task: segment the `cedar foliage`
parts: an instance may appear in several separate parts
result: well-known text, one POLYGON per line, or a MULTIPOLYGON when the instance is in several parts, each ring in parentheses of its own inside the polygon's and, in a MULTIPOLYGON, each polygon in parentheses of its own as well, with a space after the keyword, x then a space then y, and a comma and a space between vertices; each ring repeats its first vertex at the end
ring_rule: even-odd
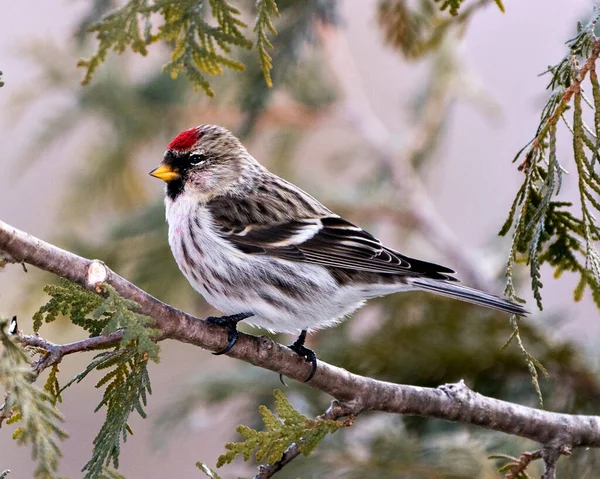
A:
MULTIPOLYGON (((387 43, 398 50, 408 59, 417 60, 437 50, 451 33, 458 27, 465 26, 476 12, 491 2, 487 0, 471 2, 466 6, 460 7, 464 0, 457 0, 451 1, 443 0, 410 2, 406 0, 383 0, 378 5, 378 21, 387 43)), ((495 1, 499 8, 504 11, 501 1, 495 1)))
POLYGON ((596 304, 600 309, 600 254, 594 244, 600 239, 600 231, 594 215, 600 212, 600 203, 596 197, 600 192, 600 176, 597 170, 600 147, 600 84, 594 67, 600 53, 600 43, 595 34, 596 23, 600 16, 597 11, 587 25, 578 24, 578 34, 567 42, 568 52, 560 62, 545 71, 551 77, 548 86, 551 94, 541 114, 541 119, 534 138, 517 154, 514 161, 522 159, 519 169, 524 172, 524 179, 500 234, 506 236, 513 227, 512 245, 507 266, 507 296, 519 300, 514 286, 513 271, 516 262, 526 262, 529 266, 532 288, 539 310, 543 309, 542 294, 541 266, 546 263, 553 267, 555 278, 567 271, 579 275, 579 282, 574 292, 574 299, 579 301, 588 286, 596 304), (573 157, 580 199, 579 215, 572 203, 558 200, 565 170, 557 155, 557 134, 561 120, 571 134, 573 157), (587 78, 591 86, 591 99, 586 96, 583 83, 587 78), (584 109, 588 109, 593 119, 591 127, 584 118, 584 109), (571 119, 566 117, 569 110, 571 119))
MULTIPOLYGON (((83 84, 88 84, 99 66, 103 63, 111 50, 122 53, 128 48, 137 53, 147 56, 148 46, 159 41, 165 41, 172 47, 171 60, 163 67, 174 79, 183 72, 195 86, 202 89, 209 96, 215 95, 205 75, 221 75, 224 68, 240 71, 244 70, 244 64, 234 58, 232 54, 233 47, 248 49, 252 47, 252 41, 243 33, 247 26, 241 19, 241 12, 226 0, 130 0, 124 5, 109 12, 89 27, 89 31, 97 34, 98 50, 89 60, 80 60, 79 65, 87 69, 83 84), (153 32, 153 15, 162 16, 164 23, 153 32), (217 22, 215 27, 206 20, 206 7, 211 9, 212 18, 217 22)), ((271 18, 279 13, 274 0, 265 0, 257 2, 257 15, 254 30, 257 34, 257 48, 266 83, 271 86, 270 71, 272 67, 271 59, 267 51, 272 45, 267 36, 267 32, 276 33, 271 18)))
POLYGON ((79 383, 96 369, 104 374, 95 387, 104 390, 102 398, 94 412, 106 407, 106 418, 93 443, 92 456, 82 469, 86 478, 109 477, 119 477, 104 467, 112 465, 118 469, 121 445, 132 432, 127 422, 131 413, 135 411, 144 418, 148 395, 152 393, 147 365, 149 360, 158 362, 160 349, 154 340, 158 333, 151 318, 135 312, 138 306, 135 302, 121 298, 110 285, 102 284, 100 296, 62 278, 59 285, 48 285, 43 289, 51 297, 34 316, 34 328, 37 332, 42 324, 55 321, 59 315, 69 316, 72 323, 82 328, 93 337, 123 330, 124 334, 119 344, 111 350, 102 352, 95 356, 83 371, 60 389, 57 376, 57 364, 52 367, 44 388, 45 392, 36 393, 31 383, 34 378, 27 362, 26 367, 18 364, 27 360, 23 350, 3 333, 4 354, 0 359, 0 379, 15 404, 16 412, 8 422, 24 421, 13 437, 21 443, 31 442, 33 446, 33 455, 40 458, 39 477, 52 477, 52 472, 56 471, 60 451, 52 435, 64 438, 65 434, 53 423, 61 417, 55 407, 56 402, 60 402, 63 391, 75 383, 79 383), (13 369, 22 373, 9 375, 13 369))
POLYGON ((8 334, 9 321, 0 319, 0 343, 2 347, 0 358, 0 385, 5 395, 5 404, 0 410, 0 424, 5 418, 7 424, 19 424, 13 433, 13 439, 20 444, 30 444, 32 449, 32 459, 38 463, 34 474, 36 479, 51 479, 58 468, 58 463, 61 455, 59 442, 67 437, 67 433, 61 428, 60 423, 63 419, 47 391, 41 390, 34 385, 35 376, 31 369, 29 357, 13 336, 8 334))
POLYGON ((294 409, 280 390, 274 390, 275 414, 262 404, 259 409, 266 431, 258 431, 246 426, 241 425, 237 427, 237 432, 245 438, 243 442, 229 443, 224 446, 229 451, 218 458, 217 468, 230 463, 240 454, 247 462, 254 454, 258 463, 266 461, 270 466, 279 461, 287 448, 293 444, 297 444, 301 452, 307 457, 327 434, 332 434, 340 428, 347 426, 344 422, 322 419, 309 419, 294 409))
MULTIPOLYGON (((558 64, 549 67, 545 73, 551 76, 548 86, 551 94, 541 114, 541 119, 534 138, 516 154, 514 161, 522 159, 518 169, 524 172, 524 180, 514 200, 507 219, 499 233, 502 237, 513 230, 512 241, 506 271, 506 295, 514 300, 520 301, 514 283, 514 268, 516 263, 526 263, 529 267, 531 286, 538 308, 543 310, 541 265, 548 264, 553 268, 556 279, 566 271, 578 274, 579 281, 574 291, 574 300, 579 301, 588 287, 596 304, 600 310, 600 254, 596 247, 600 232, 595 216, 600 210, 600 203, 596 197, 600 192, 600 176, 597 171, 600 148, 600 84, 594 67, 600 53, 600 44, 595 31, 600 12, 596 11, 587 25, 578 24, 577 35, 567 42, 568 52, 558 64), (565 169, 559 160, 557 152, 557 136, 561 119, 570 133, 580 202, 579 215, 572 203, 557 199, 561 189, 565 169), (592 98, 588 99, 583 88, 586 78, 591 85, 592 98), (589 109, 594 122, 589 126, 584 118, 584 109, 589 109), (571 109, 571 121, 565 115, 571 109)), ((542 366, 524 347, 520 335, 518 319, 512 316, 514 330, 507 343, 515 339, 523 352, 536 390, 541 399, 537 370, 544 371, 542 366)))

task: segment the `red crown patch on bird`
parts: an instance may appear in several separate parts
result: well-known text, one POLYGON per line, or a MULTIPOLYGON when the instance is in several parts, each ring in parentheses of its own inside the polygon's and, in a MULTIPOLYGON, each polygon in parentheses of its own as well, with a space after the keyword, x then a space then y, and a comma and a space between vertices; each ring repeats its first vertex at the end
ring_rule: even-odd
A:
POLYGON ((197 128, 192 128, 181 133, 171 141, 171 142, 168 146, 168 150, 183 151, 190 149, 197 142, 201 135, 197 128))

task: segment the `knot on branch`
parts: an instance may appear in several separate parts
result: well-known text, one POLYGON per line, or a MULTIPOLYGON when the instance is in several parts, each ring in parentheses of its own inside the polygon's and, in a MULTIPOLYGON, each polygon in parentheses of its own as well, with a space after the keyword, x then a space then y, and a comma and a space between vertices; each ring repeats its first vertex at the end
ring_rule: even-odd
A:
POLYGON ((354 400, 341 402, 338 399, 334 399, 324 414, 320 417, 324 419, 335 420, 347 416, 349 416, 350 425, 358 414, 363 411, 364 408, 358 400, 354 400))
POLYGON ((102 261, 98 260, 92 260, 88 266, 86 277, 86 282, 89 287, 93 287, 99 294, 101 291, 100 286, 107 280, 108 276, 108 269, 102 261))
POLYGON ((26 267, 25 262, 23 261, 18 260, 5 251, 0 250, 0 269, 4 268, 7 264, 21 264, 22 267, 24 272, 27 273, 28 271, 26 267))
POLYGON ((456 383, 450 383, 439 386, 437 389, 441 391, 453 400, 462 403, 468 403, 473 401, 475 397, 476 393, 470 389, 462 379, 456 383))
POLYGON ((266 352, 269 353, 274 349, 275 343, 272 339, 262 334, 259 338, 259 342, 260 348, 261 350, 266 352))
POLYGON ((2 268, 8 264, 12 264, 17 263, 19 262, 8 253, 0 250, 0 268, 2 268))

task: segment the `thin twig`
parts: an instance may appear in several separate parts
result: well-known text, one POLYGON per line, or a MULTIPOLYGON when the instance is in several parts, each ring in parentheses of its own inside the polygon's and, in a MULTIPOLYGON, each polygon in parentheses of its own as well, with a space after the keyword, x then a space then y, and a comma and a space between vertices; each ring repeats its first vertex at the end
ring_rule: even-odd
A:
MULTIPOLYGON (((541 449, 534 452, 525 452, 517 459, 513 462, 506 466, 508 471, 505 476, 505 479, 518 479, 521 474, 525 472, 530 463, 534 461, 542 458, 542 451, 541 449)), ((509 458, 506 456, 491 456, 494 458, 509 458)))
MULTIPOLYGON (((32 363, 32 368, 33 374, 30 381, 35 381, 37 378, 45 369, 61 362, 64 356, 80 352, 90 351, 111 346, 117 344, 123 336, 123 331, 117 331, 105 336, 99 336, 61 345, 54 344, 38 335, 24 335, 16 326, 16 316, 13 321, 16 330, 9 333, 15 335, 22 345, 42 350, 41 354, 38 360, 32 363)), ((9 405, 10 394, 7 392, 4 396, 4 400, 0 407, 0 428, 4 420, 9 418, 12 414, 9 405)))
POLYGON ((23 345, 42 349, 46 352, 33 364, 33 371, 37 376, 45 369, 59 363, 64 356, 75 353, 94 350, 111 346, 117 344, 123 336, 123 331, 117 331, 105 336, 99 336, 61 345, 54 344, 38 335, 23 335, 21 331, 17 331, 17 336, 19 340, 23 345))
MULTIPOLYGON (((579 71, 576 77, 564 92, 560 101, 555 108, 553 114, 547 119, 537 135, 531 142, 531 151, 540 147, 549 131, 551 127, 557 124, 571 99, 574 94, 580 90, 582 84, 588 73, 595 70, 595 64, 600 55, 600 37, 594 41, 590 55, 583 66, 579 71)), ((523 170, 528 164, 531 159, 532 155, 527 154, 522 162, 518 167, 519 171, 523 170)))

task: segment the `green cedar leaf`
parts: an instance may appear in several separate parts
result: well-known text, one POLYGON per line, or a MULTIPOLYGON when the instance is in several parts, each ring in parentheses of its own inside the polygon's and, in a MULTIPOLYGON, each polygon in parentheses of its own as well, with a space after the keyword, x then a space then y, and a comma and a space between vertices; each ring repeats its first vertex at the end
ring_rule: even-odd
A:
POLYGON ((7 424, 20 424, 13 434, 13 438, 20 444, 32 444, 32 457, 38 463, 34 473, 35 478, 45 479, 53 477, 58 468, 58 462, 61 456, 59 442, 67 437, 66 433, 59 425, 62 420, 62 416, 56 408, 54 399, 46 392, 39 389, 33 384, 34 376, 30 367, 30 359, 25 352, 16 342, 14 338, 6 333, 9 324, 8 320, 0 320, 0 343, 2 347, 0 358, 0 384, 7 394, 4 407, 0 412, 0 416, 7 419, 7 424))
POLYGON ((242 456, 246 462, 254 455, 258 462, 266 461, 271 465, 279 461, 287 448, 296 443, 304 455, 309 455, 327 434, 332 434, 338 429, 348 424, 338 421, 319 419, 314 420, 306 417, 293 408, 285 396, 281 391, 277 390, 273 392, 275 397, 275 414, 265 406, 258 407, 267 431, 257 431, 249 427, 241 425, 237 427, 237 431, 246 439, 242 442, 225 444, 225 448, 229 451, 218 457, 217 468, 232 462, 238 456, 242 456))

